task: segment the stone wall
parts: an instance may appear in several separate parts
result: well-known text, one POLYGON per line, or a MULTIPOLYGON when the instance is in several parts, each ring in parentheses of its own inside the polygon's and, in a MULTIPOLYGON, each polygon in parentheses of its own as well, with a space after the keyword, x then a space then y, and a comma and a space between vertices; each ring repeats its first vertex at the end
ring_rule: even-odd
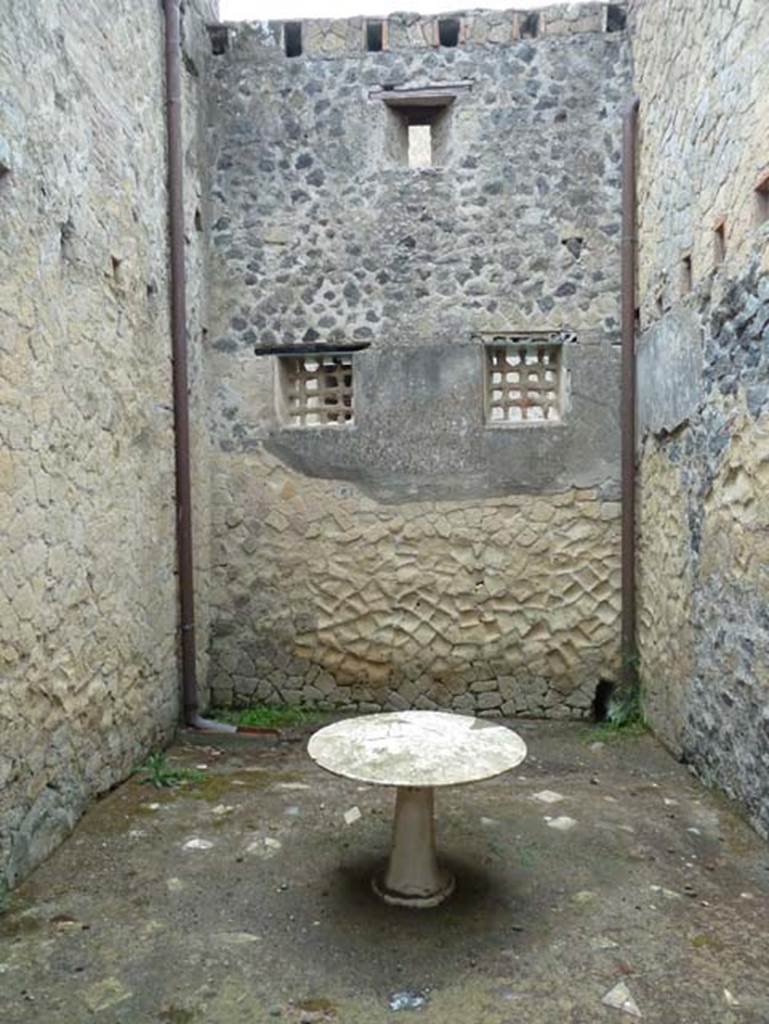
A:
MULTIPOLYGON (((12 884, 66 835, 89 798, 122 780, 149 751, 169 737, 177 718, 176 606, 173 449, 167 273, 163 37, 160 6, 153 0, 124 0, 106 5, 90 0, 62 0, 43 4, 13 3, 0 14, 0 391, 0 538, 0 879, 12 884)), ((211 5, 187 3, 187 100, 194 106, 197 89, 191 69, 204 36, 194 20, 211 5)), ((191 259, 191 339, 199 341, 203 299, 199 254, 191 259)), ((190 222, 194 220, 195 149, 189 152, 190 222)))
POLYGON ((704 777, 740 800, 757 829, 769 835, 769 501, 769 226, 767 202, 755 188, 769 168, 766 127, 769 122, 769 20, 762 0, 705 0, 699 5, 647 0, 631 5, 631 27, 640 113, 639 206, 641 331, 638 342, 640 478, 639 644, 646 709, 657 732, 704 777))
POLYGON ((363 21, 302 23, 302 56, 286 56, 283 25, 237 25, 215 32, 209 117, 212 173, 211 342, 207 355, 212 421, 211 682, 216 703, 282 700, 360 708, 447 706, 481 711, 585 715, 599 681, 617 677, 619 608, 618 429, 619 218, 621 113, 629 92, 629 62, 621 8, 596 4, 551 8, 531 17, 506 12, 460 15, 458 46, 439 45, 440 19, 394 16, 388 19, 382 52, 366 52, 363 21), (562 416, 557 422, 488 424, 485 411, 486 342, 507 332, 561 332, 562 416), (354 422, 312 427, 285 423, 277 360, 305 350, 346 353, 353 366, 354 422), (408 91, 429 89, 448 104, 433 113, 433 165, 413 168, 404 161, 408 91))

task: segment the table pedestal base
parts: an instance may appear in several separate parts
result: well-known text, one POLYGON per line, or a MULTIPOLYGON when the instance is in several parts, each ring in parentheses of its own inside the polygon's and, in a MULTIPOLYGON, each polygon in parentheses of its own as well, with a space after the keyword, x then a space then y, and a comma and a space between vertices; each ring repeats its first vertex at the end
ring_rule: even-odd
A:
POLYGON ((427 908, 437 906, 453 892, 456 883, 452 874, 438 866, 435 847, 434 808, 434 789, 430 787, 397 787, 392 849, 388 865, 383 875, 372 878, 372 888, 385 902, 396 905, 427 908))

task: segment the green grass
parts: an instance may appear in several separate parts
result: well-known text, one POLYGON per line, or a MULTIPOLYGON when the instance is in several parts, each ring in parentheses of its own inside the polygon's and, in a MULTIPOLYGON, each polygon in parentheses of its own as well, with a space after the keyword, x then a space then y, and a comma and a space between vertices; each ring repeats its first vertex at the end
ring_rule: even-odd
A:
POLYGON ((199 770, 180 767, 174 767, 170 765, 164 752, 157 752, 150 755, 145 764, 138 770, 146 773, 138 780, 142 783, 150 784, 157 788, 169 788, 181 785, 187 782, 195 783, 200 782, 207 776, 199 770))
POLYGON ((635 689, 626 694, 620 694, 610 700, 607 712, 606 720, 592 727, 588 736, 590 743, 597 740, 608 742, 623 738, 640 736, 645 734, 648 730, 642 707, 640 689, 635 689))
POLYGON ((616 724, 610 721, 601 722, 591 727, 585 738, 587 742, 611 742, 625 738, 638 737, 644 735, 649 731, 647 726, 643 720, 622 723, 616 724))
POLYGON ((215 710, 212 714, 218 720, 241 726, 276 728, 306 724, 318 720, 321 713, 303 707, 276 705, 260 704, 247 708, 238 710, 226 709, 215 710))

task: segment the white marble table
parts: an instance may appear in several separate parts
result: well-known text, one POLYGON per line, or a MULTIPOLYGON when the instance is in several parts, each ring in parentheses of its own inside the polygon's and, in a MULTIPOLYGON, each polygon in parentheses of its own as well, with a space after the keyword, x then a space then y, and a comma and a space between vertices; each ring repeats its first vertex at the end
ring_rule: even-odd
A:
POLYGON ((340 721, 316 731, 308 743, 308 754, 318 765, 335 774, 362 782, 397 787, 392 848, 386 870, 371 881, 375 892, 389 903, 415 907, 435 907, 453 892, 454 876, 438 866, 435 847, 434 788, 465 784, 494 777, 519 765, 526 756, 526 744, 513 730, 489 720, 433 711, 407 711, 368 715, 340 721))

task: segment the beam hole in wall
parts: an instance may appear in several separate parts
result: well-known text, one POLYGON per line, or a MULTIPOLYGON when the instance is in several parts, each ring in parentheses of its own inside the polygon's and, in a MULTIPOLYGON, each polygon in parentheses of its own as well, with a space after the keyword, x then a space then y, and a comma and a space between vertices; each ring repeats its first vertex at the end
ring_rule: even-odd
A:
POLYGON ((440 47, 455 47, 459 44, 460 26, 460 20, 456 18, 447 18, 438 20, 438 35, 440 47))
POLYGON ((756 220, 758 226, 769 220, 769 168, 760 175, 755 187, 756 207, 756 220))
POLYGON ((60 238, 60 250, 61 258, 67 261, 74 261, 74 248, 75 226, 70 216, 65 222, 61 222, 59 226, 60 238))
POLYGON ((277 357, 277 407, 280 420, 284 425, 303 427, 339 426, 352 424, 354 415, 353 368, 352 353, 323 353, 317 352, 277 357))
POLYGON ((225 25, 213 25, 208 28, 212 54, 216 56, 225 54, 228 50, 229 46, 228 27, 225 25))
POLYGON ((693 273, 692 258, 691 254, 685 254, 681 260, 680 278, 681 286, 681 295, 686 296, 692 291, 693 283, 693 273))
POLYGON ((493 425, 551 423, 561 421, 563 414, 565 394, 562 351, 564 340, 576 340, 567 331, 560 334, 494 335, 485 342, 485 361, 486 423, 493 425))
POLYGON ((724 261, 726 254, 726 223, 723 217, 714 225, 713 248, 713 253, 714 265, 718 266, 724 261))
POLYGON ((383 25, 382 21, 366 21, 366 48, 368 52, 379 52, 383 50, 383 25))
POLYGON ((531 12, 525 16, 521 23, 520 30, 521 38, 536 38, 539 32, 539 14, 535 12, 531 12))
POLYGON ((284 46, 286 56, 290 58, 302 56, 302 26, 301 22, 284 22, 284 46))
POLYGON ((614 4, 608 4, 606 11, 606 31, 610 33, 622 31, 626 28, 627 15, 624 7, 614 4))

